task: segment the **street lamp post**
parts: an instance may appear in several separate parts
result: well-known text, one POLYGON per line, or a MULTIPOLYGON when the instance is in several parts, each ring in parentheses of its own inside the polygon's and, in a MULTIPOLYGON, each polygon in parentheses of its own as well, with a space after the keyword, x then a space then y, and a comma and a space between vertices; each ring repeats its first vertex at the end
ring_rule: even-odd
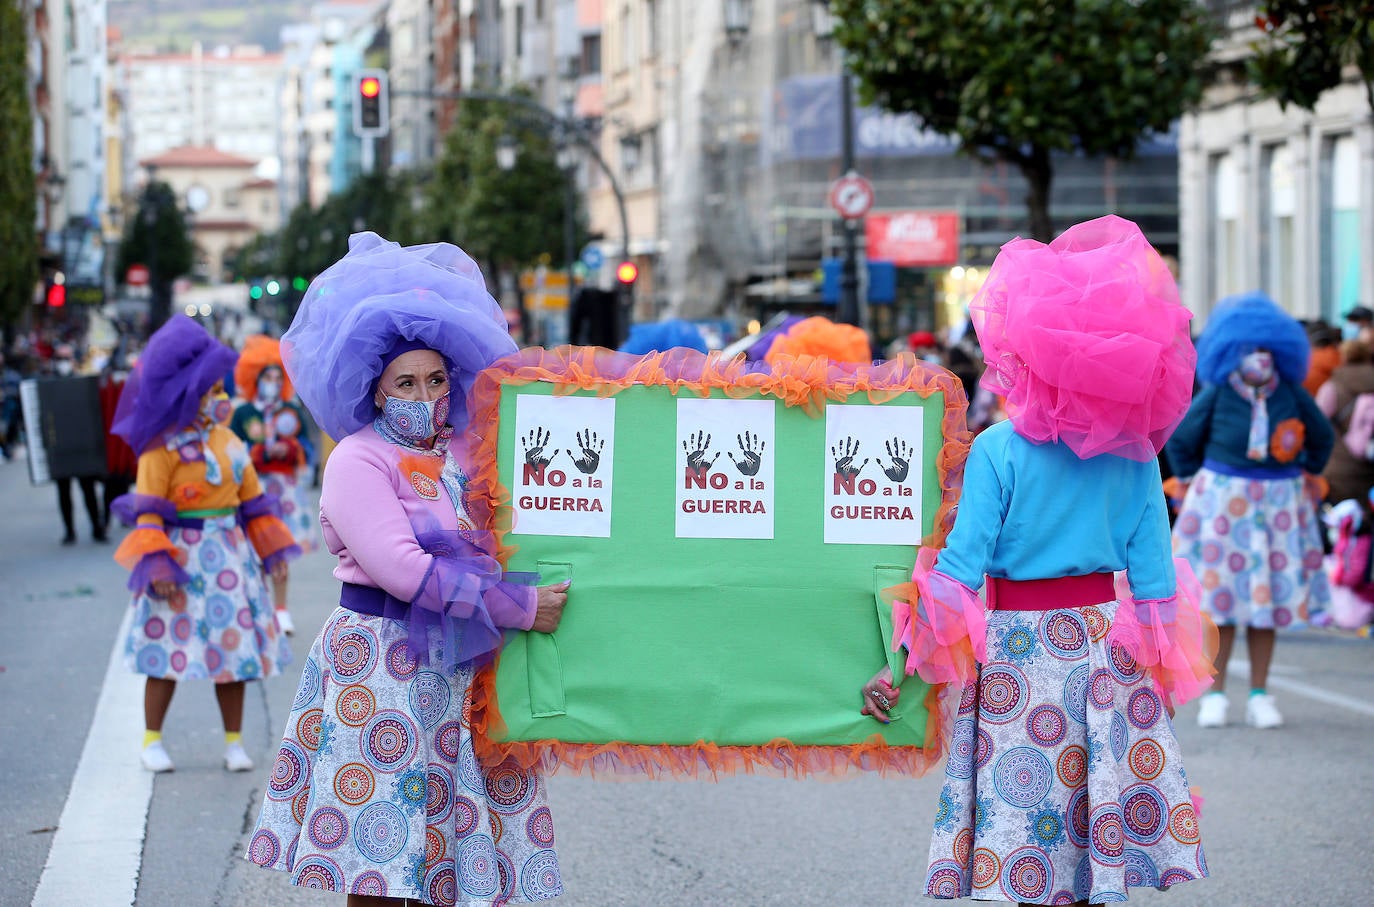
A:
MULTIPOLYGON (((857 220, 842 217, 843 254, 840 282, 840 298, 836 316, 837 322, 862 326, 859 298, 857 220)), ((840 80, 841 140, 841 174, 848 174, 855 171, 855 148, 853 99, 849 69, 841 52, 840 80)), ((830 0, 816 0, 813 9, 813 28, 818 41, 827 42, 833 38, 834 18, 830 11, 830 0)))

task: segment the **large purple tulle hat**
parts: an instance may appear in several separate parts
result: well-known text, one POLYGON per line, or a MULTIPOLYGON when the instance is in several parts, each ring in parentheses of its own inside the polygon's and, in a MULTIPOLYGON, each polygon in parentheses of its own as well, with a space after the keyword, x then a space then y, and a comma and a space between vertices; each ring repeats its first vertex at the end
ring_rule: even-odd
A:
POLYGON ((196 320, 178 313, 151 335, 121 394, 111 431, 125 439, 138 454, 163 444, 172 435, 194 423, 198 417, 203 396, 233 369, 238 354, 214 338, 196 320))
POLYGON ((1008 414, 1017 433, 1034 442, 1062 441, 1081 458, 1107 453, 1143 462, 1156 456, 1190 405, 1196 355, 1189 336, 1190 312, 1180 304, 1176 284, 1166 265, 1135 224, 1113 215, 1074 225, 1049 244, 1018 238, 1003 246, 969 310, 988 366, 980 382, 985 389, 1005 397, 1008 414))
POLYGON ((297 393, 323 430, 338 440, 371 423, 378 412, 373 399, 377 380, 386 364, 401 350, 427 348, 440 353, 448 365, 452 388, 449 423, 460 427, 466 420, 466 398, 478 372, 519 348, 510 336, 504 314, 489 292, 477 264, 459 248, 446 242, 405 247, 370 232, 351 235, 347 254, 313 280, 282 342, 283 361, 297 393))

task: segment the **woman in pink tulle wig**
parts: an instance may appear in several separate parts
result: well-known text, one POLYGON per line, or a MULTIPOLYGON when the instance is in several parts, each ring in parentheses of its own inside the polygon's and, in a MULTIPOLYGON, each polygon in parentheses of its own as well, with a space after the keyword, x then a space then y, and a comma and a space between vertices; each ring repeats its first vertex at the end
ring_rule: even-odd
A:
MULTIPOLYGON (((1166 887, 1207 875, 1196 814, 1167 711, 1206 688, 1212 670, 1190 570, 1174 564, 1156 454, 1188 408, 1195 359, 1173 277, 1135 224, 1115 216, 1076 225, 1048 245, 1020 238, 1004 245, 970 310, 988 364, 981 385, 1006 398, 1009 417, 974 438, 956 519, 943 550, 921 548, 911 583, 889 590, 894 603, 895 644, 906 650, 906 669, 960 697, 933 833, 926 896, 1083 905, 1125 900, 1130 886, 1166 887)), ((902 693, 886 667, 863 687, 863 711, 884 722, 902 693)))

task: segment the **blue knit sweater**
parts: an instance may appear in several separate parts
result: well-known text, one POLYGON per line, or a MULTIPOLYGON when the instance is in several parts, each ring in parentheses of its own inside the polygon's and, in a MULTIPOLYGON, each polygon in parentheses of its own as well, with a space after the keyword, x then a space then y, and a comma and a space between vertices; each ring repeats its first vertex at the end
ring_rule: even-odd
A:
POLYGON ((1252 404, 1229 386, 1207 385, 1194 399, 1183 421, 1166 444, 1165 453, 1175 474, 1183 478, 1192 477, 1206 461, 1222 466, 1229 473, 1260 478, 1296 476, 1303 472, 1318 474, 1324 469, 1336 439, 1331 424, 1304 388, 1282 381, 1266 402, 1271 436, 1282 421, 1293 418, 1301 420, 1305 429, 1304 444, 1296 458, 1286 463, 1274 458, 1272 442, 1265 460, 1251 460, 1246 457, 1252 404))

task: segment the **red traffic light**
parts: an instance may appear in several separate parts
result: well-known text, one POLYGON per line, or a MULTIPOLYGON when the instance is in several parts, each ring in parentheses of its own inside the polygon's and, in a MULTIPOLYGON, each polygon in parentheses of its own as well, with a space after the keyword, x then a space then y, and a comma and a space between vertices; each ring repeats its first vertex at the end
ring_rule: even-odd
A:
POLYGON ((65 306, 66 298, 66 288, 64 284, 60 283, 54 283, 48 288, 47 295, 47 305, 51 308, 61 308, 65 306))
POLYGON ((616 278, 621 284, 628 285, 633 284, 636 280, 638 276, 638 268, 635 263, 628 261, 624 261, 617 266, 616 273, 616 278))
POLYGON ((380 80, 374 77, 365 77, 360 82, 360 93, 367 98, 375 98, 380 94, 381 88, 380 80))

